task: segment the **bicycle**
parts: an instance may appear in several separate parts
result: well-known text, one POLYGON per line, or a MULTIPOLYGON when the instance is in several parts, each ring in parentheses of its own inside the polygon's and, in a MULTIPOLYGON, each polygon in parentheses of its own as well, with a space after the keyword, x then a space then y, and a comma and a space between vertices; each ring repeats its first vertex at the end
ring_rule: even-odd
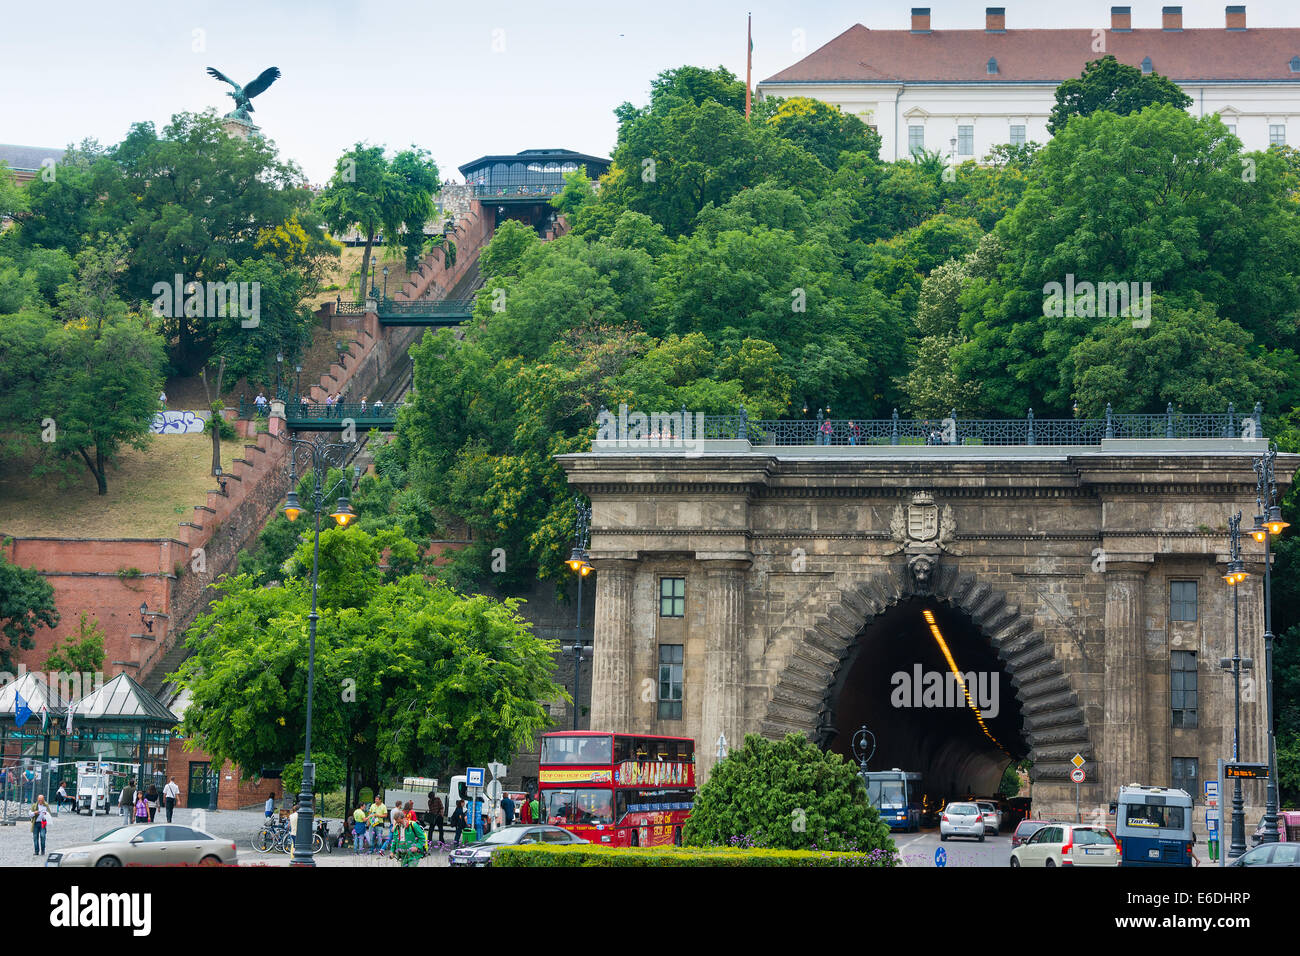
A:
MULTIPOLYGON (((279 845, 275 848, 286 854, 292 854, 295 847, 295 835, 291 832, 287 830, 282 834, 279 845)), ((324 841, 320 832, 314 832, 310 853, 314 855, 324 849, 324 841)))

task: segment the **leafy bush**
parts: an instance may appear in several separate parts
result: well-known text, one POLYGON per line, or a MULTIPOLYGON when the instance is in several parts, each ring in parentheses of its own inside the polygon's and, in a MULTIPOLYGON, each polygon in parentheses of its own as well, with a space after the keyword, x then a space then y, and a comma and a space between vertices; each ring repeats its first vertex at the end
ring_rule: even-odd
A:
POLYGON ((698 791, 691 816, 682 833, 689 846, 739 845, 797 850, 887 852, 892 860, 895 849, 887 828, 870 802, 856 768, 837 754, 825 753, 801 735, 791 734, 776 742, 751 734, 742 747, 715 766, 709 781, 698 791))
POLYGON ((821 851, 720 847, 672 847, 616 848, 587 845, 525 845, 500 849, 492 857, 493 866, 516 867, 857 867, 897 865, 896 854, 891 850, 876 850, 869 853, 846 853, 821 851))

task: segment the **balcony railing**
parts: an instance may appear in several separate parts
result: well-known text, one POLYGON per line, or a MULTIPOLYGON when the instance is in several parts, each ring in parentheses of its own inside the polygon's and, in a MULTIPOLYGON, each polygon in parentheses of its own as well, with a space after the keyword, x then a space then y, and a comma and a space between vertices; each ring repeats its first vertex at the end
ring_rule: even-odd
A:
POLYGON ((832 419, 823 417, 801 420, 750 420, 742 407, 737 415, 694 415, 686 411, 649 417, 640 439, 747 440, 754 446, 869 445, 1057 446, 1096 445, 1108 439, 1247 439, 1264 437, 1261 405, 1256 404, 1249 415, 1240 417, 1231 403, 1226 412, 1188 414, 1168 407, 1165 414, 1114 414, 1109 407, 1103 419, 1036 419, 1031 411, 1024 419, 959 419, 955 412, 944 418, 901 419, 896 412, 890 419, 832 419), (702 420, 703 434, 695 434, 702 420))
POLYGON ((560 194, 566 185, 562 182, 557 183, 544 183, 504 185, 473 185, 473 193, 476 198, 549 198, 560 194))

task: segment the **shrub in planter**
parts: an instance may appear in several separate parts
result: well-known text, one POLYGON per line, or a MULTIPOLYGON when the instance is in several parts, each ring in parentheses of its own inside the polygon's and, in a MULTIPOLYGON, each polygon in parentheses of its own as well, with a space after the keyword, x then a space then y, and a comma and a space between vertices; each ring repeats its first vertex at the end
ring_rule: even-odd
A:
POLYGON ((677 847, 613 848, 596 845, 522 845, 499 849, 492 857, 492 866, 521 867, 753 867, 779 868, 800 867, 863 867, 896 865, 896 859, 892 852, 881 850, 870 853, 844 853, 821 851, 720 847, 677 847))

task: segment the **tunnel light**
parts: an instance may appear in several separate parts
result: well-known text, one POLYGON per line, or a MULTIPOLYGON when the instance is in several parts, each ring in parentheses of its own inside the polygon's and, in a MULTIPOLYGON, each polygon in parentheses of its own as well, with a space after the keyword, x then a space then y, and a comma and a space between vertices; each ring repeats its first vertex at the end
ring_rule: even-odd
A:
POLYGON ((983 733, 1003 752, 1010 755, 988 728, 979 709, 972 698, 964 678, 953 657, 945 640, 942 635, 932 612, 928 609, 923 609, 922 615, 946 660, 958 684, 962 689, 968 706, 974 715, 983 733))

